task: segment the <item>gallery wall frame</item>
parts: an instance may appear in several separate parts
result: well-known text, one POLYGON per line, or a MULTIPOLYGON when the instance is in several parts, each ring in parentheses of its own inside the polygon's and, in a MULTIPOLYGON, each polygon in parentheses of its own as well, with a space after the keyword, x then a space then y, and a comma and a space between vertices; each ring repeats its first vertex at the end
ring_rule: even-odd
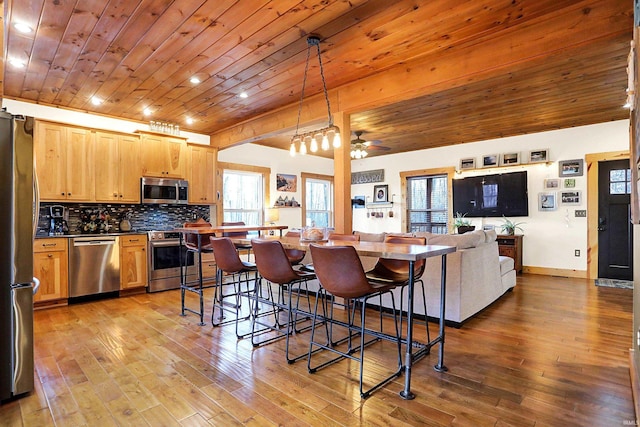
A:
POLYGON ((575 159, 573 160, 563 160, 558 162, 559 168, 559 177, 576 176, 582 176, 583 174, 584 163, 583 159, 575 159))
POLYGON ((374 190, 373 197, 374 203, 384 202, 388 202, 388 185, 384 184, 386 185, 376 185, 374 186, 374 190))
POLYGON ((557 208, 557 196, 556 192, 542 192, 538 194, 538 207, 539 211, 555 211, 557 208))
POLYGON ((529 163, 536 163, 545 162, 549 161, 549 150, 547 149, 537 149, 535 150, 531 150, 529 153, 529 163))
POLYGON ((509 166, 516 165, 520 164, 520 153, 518 152, 512 152, 510 153, 503 153, 501 156, 500 161, 500 165, 503 166, 509 166))
POLYGON ((582 195, 581 191, 577 190, 565 190, 560 192, 559 200, 562 205, 580 205, 582 202, 582 195))
POLYGON ((489 154, 482 156, 482 162, 481 166, 484 167, 494 167, 498 165, 498 161, 499 157, 498 154, 489 154))

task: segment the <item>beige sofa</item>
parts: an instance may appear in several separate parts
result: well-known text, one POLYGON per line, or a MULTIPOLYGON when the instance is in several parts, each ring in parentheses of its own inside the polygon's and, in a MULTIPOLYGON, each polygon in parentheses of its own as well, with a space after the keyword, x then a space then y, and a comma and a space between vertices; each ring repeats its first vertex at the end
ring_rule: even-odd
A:
MULTIPOLYGON (((445 312, 445 319, 449 325, 460 326, 463 322, 495 301, 516 285, 516 275, 513 258, 499 257, 495 231, 478 230, 459 235, 446 235, 418 232, 414 235, 427 238, 427 244, 438 245, 456 246, 457 252, 447 255, 447 272, 445 312)), ((424 282, 427 302, 427 317, 438 318, 440 311, 440 291, 441 257, 427 259, 425 272, 422 278, 424 282)), ((355 234, 359 234, 362 241, 383 241, 387 233, 365 233, 356 231, 355 234)), ((425 315, 421 290, 417 286, 415 295, 416 299, 414 309, 416 314, 425 315)), ((373 267, 377 259, 369 257, 360 257, 366 272, 373 267)), ((390 306, 390 297, 382 304, 390 306)), ((404 303, 406 311, 406 296, 404 303)))

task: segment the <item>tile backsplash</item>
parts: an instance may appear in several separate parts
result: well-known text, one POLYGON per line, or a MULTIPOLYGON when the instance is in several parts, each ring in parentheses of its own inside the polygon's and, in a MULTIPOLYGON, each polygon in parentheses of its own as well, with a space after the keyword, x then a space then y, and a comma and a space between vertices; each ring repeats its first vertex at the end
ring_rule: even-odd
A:
POLYGON ((92 212, 105 219, 101 232, 119 232, 119 222, 127 215, 133 231, 166 230, 182 226, 186 222, 191 222, 198 218, 203 218, 208 221, 210 220, 210 205, 167 205, 133 204, 129 205, 119 204, 63 203, 53 203, 43 202, 40 207, 38 225, 36 236, 40 237, 49 236, 50 216, 50 206, 59 205, 66 207, 66 219, 70 234, 97 234, 101 231, 96 228, 94 232, 87 232, 83 226, 83 213, 92 212))

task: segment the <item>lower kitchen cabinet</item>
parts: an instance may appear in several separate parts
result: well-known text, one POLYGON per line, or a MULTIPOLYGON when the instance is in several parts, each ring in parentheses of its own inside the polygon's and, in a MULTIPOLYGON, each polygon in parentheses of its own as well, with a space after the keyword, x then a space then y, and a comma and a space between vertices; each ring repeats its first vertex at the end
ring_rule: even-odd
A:
POLYGON ((40 288, 34 296, 34 302, 37 305, 47 305, 51 302, 66 302, 68 295, 68 239, 64 238, 50 238, 46 239, 36 239, 34 243, 34 256, 33 261, 34 276, 40 280, 40 288))
POLYGON ((120 237, 120 290, 127 290, 135 288, 142 288, 147 286, 148 282, 147 257, 147 238, 146 234, 141 234, 137 235, 125 235, 120 237))

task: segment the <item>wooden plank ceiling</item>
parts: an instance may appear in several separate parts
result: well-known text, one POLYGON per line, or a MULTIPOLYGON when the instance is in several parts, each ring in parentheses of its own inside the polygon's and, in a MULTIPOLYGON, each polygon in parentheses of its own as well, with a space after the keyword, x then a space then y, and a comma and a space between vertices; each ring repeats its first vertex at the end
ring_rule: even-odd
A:
MULTIPOLYGON (((251 124, 280 109, 297 113, 307 52, 306 35, 320 35, 325 78, 334 103, 331 110, 351 113, 351 129, 364 131, 363 138, 380 140, 386 151, 371 149, 371 153, 392 153, 629 118, 628 110, 623 109, 627 84, 626 66, 633 25, 633 2, 629 0, 432 0, 428 1, 348 0, 139 0, 80 0, 74 1, 8 0, 5 18, 6 42, 3 97, 139 121, 160 120, 179 124, 185 130, 214 135, 251 124), (424 73, 414 70, 418 77, 397 82, 398 69, 419 64, 424 73), (439 64, 448 56, 454 58, 437 77, 428 64, 439 64), (35 30, 26 34, 18 32, 12 24, 23 22, 35 30), (387 83, 368 91, 372 81, 381 82, 388 76, 387 83), (92 105, 94 95, 104 102, 100 105, 92 105), (16 60, 24 62, 23 68, 10 65, 16 60), (153 112, 149 117, 142 114, 145 107, 153 112), (185 122, 188 116, 195 121, 190 125, 185 122), (189 82, 197 76, 199 84, 189 82)), ((253 142, 288 149, 292 129, 283 127, 283 131, 251 137, 253 142)), ((312 57, 304 99, 322 92, 316 58, 312 57)), ((241 135, 231 143, 246 141, 241 135)))

